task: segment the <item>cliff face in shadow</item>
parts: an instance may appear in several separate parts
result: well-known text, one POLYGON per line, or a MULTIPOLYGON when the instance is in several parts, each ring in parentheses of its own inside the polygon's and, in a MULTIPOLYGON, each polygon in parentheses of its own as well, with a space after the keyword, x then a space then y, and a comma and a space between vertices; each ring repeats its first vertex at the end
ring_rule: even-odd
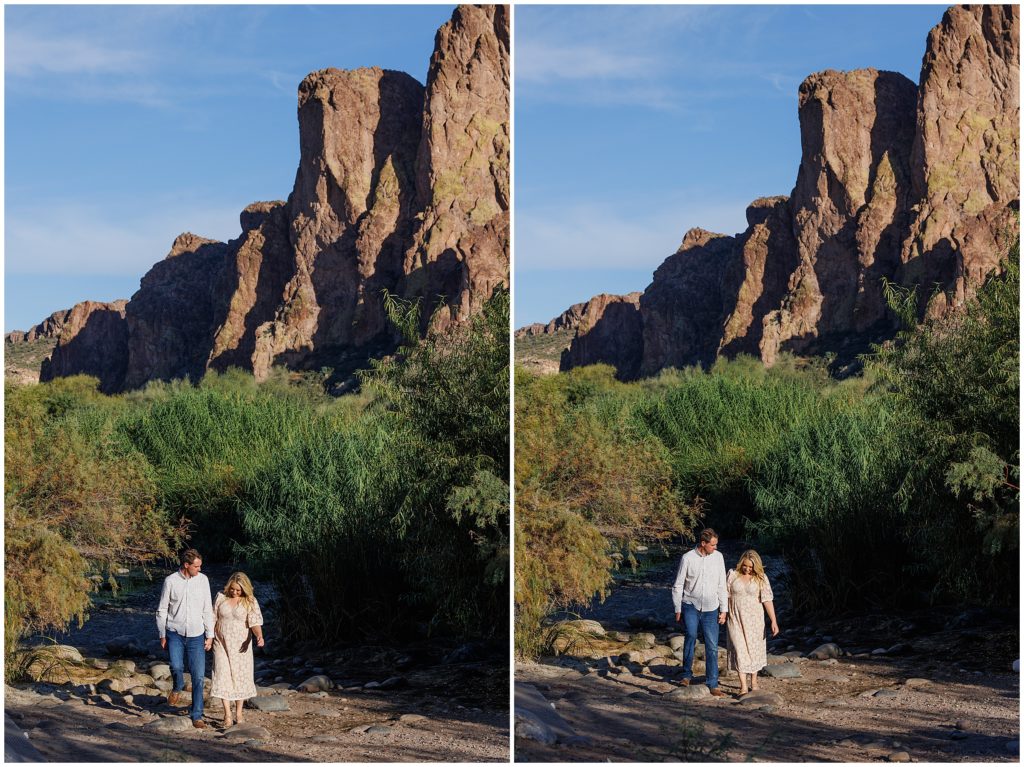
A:
MULTIPOLYGON (((639 301, 640 364, 618 366, 620 378, 651 375, 664 368, 711 364, 720 356, 754 354, 770 366, 782 350, 808 355, 830 351, 848 359, 895 332, 896 324, 883 299, 883 278, 919 289, 922 311, 938 315, 960 306, 998 265, 1018 227, 1014 213, 1019 201, 1019 6, 961 6, 950 8, 928 37, 919 86, 900 74, 869 69, 841 72, 829 70, 811 75, 799 87, 802 159, 791 195, 758 199, 747 210, 748 229, 732 237, 695 228, 686 234, 680 249, 660 266, 639 301)), ((566 361, 571 367, 622 357, 621 347, 613 354, 591 342, 566 361)), ((603 337, 636 337, 636 319, 630 317, 617 334, 607 320, 603 337)))
POLYGON ((442 326, 468 318, 509 278, 509 16, 507 6, 460 6, 437 34, 426 87, 404 73, 371 68, 346 71, 327 69, 309 74, 298 88, 300 159, 294 187, 286 201, 252 203, 240 214, 241 236, 224 244, 186 233, 178 237, 167 257, 151 269, 117 318, 106 309, 103 321, 87 317, 100 306, 87 301, 71 310, 87 316, 72 327, 65 323, 44 375, 49 378, 87 372, 99 376, 106 392, 135 388, 155 379, 201 378, 207 370, 237 366, 265 377, 273 365, 315 369, 326 366, 350 369, 364 365, 370 356, 391 350, 398 340, 383 309, 383 291, 424 301, 423 316, 442 326))

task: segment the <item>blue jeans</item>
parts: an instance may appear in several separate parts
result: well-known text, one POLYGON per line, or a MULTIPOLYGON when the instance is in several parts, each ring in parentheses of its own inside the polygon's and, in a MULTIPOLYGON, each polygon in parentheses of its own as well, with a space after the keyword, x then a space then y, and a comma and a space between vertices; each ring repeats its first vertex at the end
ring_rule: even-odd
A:
POLYGON ((188 666, 192 681, 192 702, 191 717, 193 721, 201 719, 204 711, 204 696, 205 656, 205 636, 186 637, 169 630, 166 635, 174 691, 183 691, 185 686, 184 677, 184 663, 187 655, 188 666))
POLYGON ((713 689, 718 687, 718 665, 719 613, 717 609, 709 611, 699 611, 692 605, 684 603, 682 614, 685 633, 683 667, 683 678, 688 680, 692 678, 692 670, 698 627, 702 629, 704 639, 706 672, 706 685, 713 689))

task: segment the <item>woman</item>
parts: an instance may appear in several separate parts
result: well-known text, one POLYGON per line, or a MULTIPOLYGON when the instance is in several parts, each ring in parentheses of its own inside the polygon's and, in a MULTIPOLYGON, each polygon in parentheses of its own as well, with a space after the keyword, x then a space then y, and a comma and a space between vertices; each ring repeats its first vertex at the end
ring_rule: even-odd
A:
POLYGON ((759 554, 752 549, 742 553, 735 569, 728 572, 729 608, 727 623, 729 642, 728 660, 730 669, 738 671, 740 679, 740 695, 758 689, 757 674, 767 663, 764 616, 766 611, 771 621, 771 632, 773 637, 779 634, 773 603, 773 594, 759 554), (748 673, 750 677, 749 689, 747 681, 748 673))
POLYGON ((222 592, 217 597, 214 607, 215 624, 214 661, 211 695, 221 699, 224 707, 224 728, 243 721, 242 709, 244 701, 257 695, 254 679, 254 664, 250 633, 255 636, 257 646, 262 648, 264 644, 262 633, 263 618, 249 578, 243 572, 236 572, 230 576, 222 592), (230 707, 232 700, 235 705, 235 717, 233 723, 230 707))

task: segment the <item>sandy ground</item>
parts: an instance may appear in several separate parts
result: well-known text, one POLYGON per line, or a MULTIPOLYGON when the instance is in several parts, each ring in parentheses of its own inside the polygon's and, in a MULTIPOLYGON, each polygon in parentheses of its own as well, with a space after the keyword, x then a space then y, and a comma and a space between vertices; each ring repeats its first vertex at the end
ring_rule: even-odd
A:
MULTIPOLYGON (((516 735, 515 761, 832 761, 999 762, 1019 760, 1019 676, 1010 669, 1020 650, 1017 616, 964 616, 962 607, 897 616, 878 614, 853 615, 814 626, 795 626, 782 601, 779 618, 785 634, 775 652, 809 652, 825 634, 853 655, 822 661, 799 658, 794 664, 802 676, 794 679, 759 678, 761 691, 777 694, 757 702, 737 700, 738 676, 725 672, 720 683, 727 698, 677 699, 679 666, 620 662, 612 644, 593 643, 571 651, 576 655, 517 664, 516 683, 537 688, 577 735, 550 745, 516 735), (901 648, 889 655, 871 655, 873 650, 900 644, 901 648)), ((679 630, 671 624, 671 564, 618 587, 603 605, 594 605, 583 617, 600 621, 606 630, 638 632, 627 624, 628 614, 650 608, 666 616, 666 627, 652 631, 661 644, 679 630)), ((703 681, 703 663, 695 663, 696 682, 703 681)))
MULTIPOLYGON (((5 687, 4 710, 46 761, 69 762, 122 761, 186 761, 219 762, 307 761, 328 762, 509 761, 508 661, 490 651, 464 662, 442 662, 443 654, 452 648, 419 642, 414 647, 359 647, 321 648, 304 658, 294 657, 272 671, 293 685, 310 676, 302 663, 326 666, 325 673, 337 684, 334 690, 311 693, 283 691, 289 711, 271 712, 246 709, 246 724, 264 727, 266 732, 243 738, 221 728, 222 706, 206 704, 205 719, 210 728, 162 735, 144 726, 162 717, 187 717, 186 709, 171 709, 163 699, 128 699, 108 692, 105 698, 80 687, 23 683, 5 687), (384 690, 363 687, 366 683, 394 676, 402 678, 400 687, 384 690)), ((154 583, 124 599, 96 608, 84 627, 54 637, 57 641, 78 647, 86 657, 110 658, 103 649, 107 640, 126 634, 140 638, 156 661, 166 661, 158 646, 153 618, 160 583, 154 583)), ((276 654, 270 649, 276 642, 272 603, 268 599, 267 622, 268 652, 260 650, 256 663, 273 662, 276 654)), ((209 578, 216 589, 227 575, 214 569, 209 578)), ((136 658, 144 669, 148 659, 136 658)))

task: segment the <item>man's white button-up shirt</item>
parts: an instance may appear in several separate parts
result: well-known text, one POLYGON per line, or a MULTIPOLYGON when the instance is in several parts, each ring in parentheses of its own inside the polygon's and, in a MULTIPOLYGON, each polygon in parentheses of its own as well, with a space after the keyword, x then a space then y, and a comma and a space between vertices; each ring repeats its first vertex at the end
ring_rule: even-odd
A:
POLYGON ((214 626, 210 586, 207 577, 201 573, 187 579, 180 570, 165 578, 156 617, 159 637, 164 638, 169 630, 186 637, 193 637, 205 634, 208 639, 214 637, 214 626))
POLYGON ((672 592, 673 601, 676 613, 682 612, 682 602, 692 605, 701 612, 716 610, 726 613, 728 604, 728 591, 724 558, 717 550, 707 555, 701 555, 695 547, 684 554, 680 562, 672 592))

